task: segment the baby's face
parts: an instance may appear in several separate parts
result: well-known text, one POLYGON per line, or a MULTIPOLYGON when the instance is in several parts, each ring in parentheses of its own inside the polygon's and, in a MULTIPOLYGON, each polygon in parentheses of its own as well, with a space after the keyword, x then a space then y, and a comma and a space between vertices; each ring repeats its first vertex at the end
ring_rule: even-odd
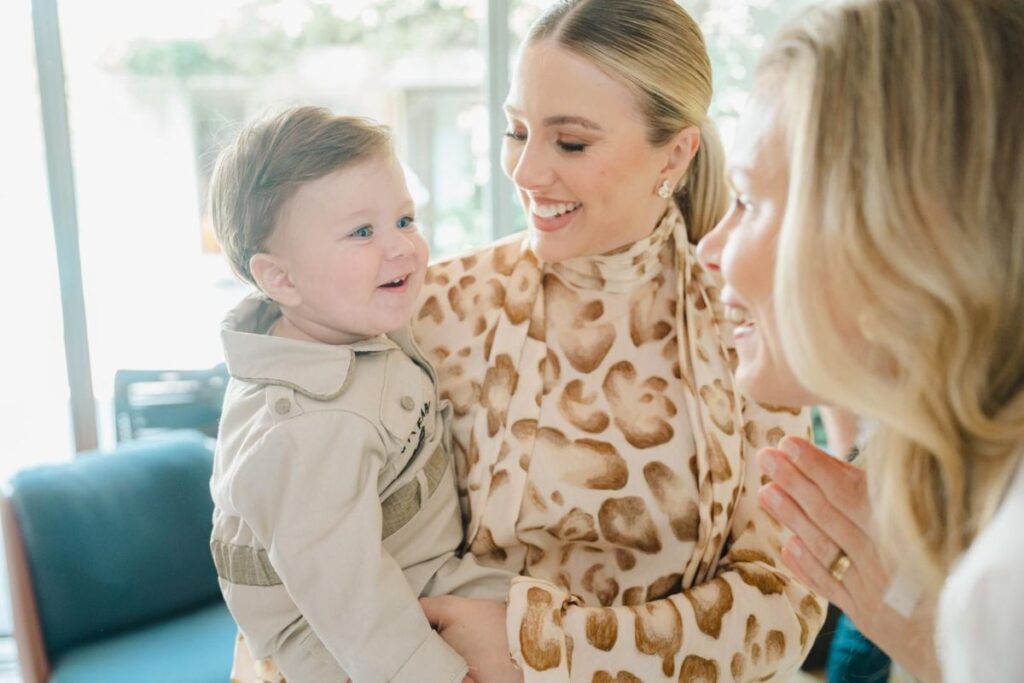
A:
POLYGON ((267 247, 282 264, 291 280, 299 301, 287 311, 309 335, 321 342, 336 344, 350 343, 398 329, 410 321, 424 279, 429 249, 415 221, 415 210, 400 164, 391 156, 378 156, 305 184, 286 202, 267 247))

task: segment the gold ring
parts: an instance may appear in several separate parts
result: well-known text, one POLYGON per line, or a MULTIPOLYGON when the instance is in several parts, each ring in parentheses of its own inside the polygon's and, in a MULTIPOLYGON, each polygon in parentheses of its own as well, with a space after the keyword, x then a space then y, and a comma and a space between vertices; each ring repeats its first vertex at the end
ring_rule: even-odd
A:
POLYGON ((837 555, 830 565, 828 571, 835 580, 841 583, 846 573, 851 565, 850 559, 844 551, 840 549, 837 555))

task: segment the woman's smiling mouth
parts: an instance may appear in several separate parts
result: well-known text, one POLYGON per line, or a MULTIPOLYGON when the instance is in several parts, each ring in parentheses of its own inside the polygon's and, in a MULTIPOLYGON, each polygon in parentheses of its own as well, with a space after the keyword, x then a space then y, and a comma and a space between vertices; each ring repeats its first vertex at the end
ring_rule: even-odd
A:
POLYGON ((579 202, 537 202, 531 199, 529 205, 533 225, 539 230, 546 232, 552 232, 566 227, 576 216, 583 205, 579 202))

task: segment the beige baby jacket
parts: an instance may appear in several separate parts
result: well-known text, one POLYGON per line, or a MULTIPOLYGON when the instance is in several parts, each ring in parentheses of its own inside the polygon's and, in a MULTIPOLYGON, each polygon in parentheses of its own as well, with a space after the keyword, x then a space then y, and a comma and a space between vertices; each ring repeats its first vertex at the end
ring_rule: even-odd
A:
POLYGON ((254 294, 229 313, 221 329, 230 379, 225 401, 211 485, 215 509, 211 546, 226 602, 257 657, 272 657, 291 681, 344 681, 346 674, 359 683, 394 681, 462 681, 467 664, 430 627, 417 601, 420 595, 453 593, 504 600, 508 586, 507 575, 455 556, 463 537, 445 429, 448 408, 438 400, 433 372, 405 330, 342 347, 274 337, 265 333, 280 315, 276 305, 254 294))

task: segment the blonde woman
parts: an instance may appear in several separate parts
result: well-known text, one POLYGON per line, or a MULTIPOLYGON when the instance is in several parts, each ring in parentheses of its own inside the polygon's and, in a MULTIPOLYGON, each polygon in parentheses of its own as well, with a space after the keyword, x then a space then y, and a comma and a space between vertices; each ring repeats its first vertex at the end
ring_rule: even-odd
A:
POLYGON ((485 682, 493 672, 528 681, 657 681, 786 679, 802 661, 823 617, 822 604, 784 569, 775 553, 780 539, 754 499, 762 476, 750 454, 787 433, 807 434, 806 414, 775 408, 773 413, 745 400, 734 389, 730 329, 716 318, 718 283, 697 265, 692 244, 721 218, 727 201, 720 146, 706 112, 711 96, 711 70, 699 27, 673 0, 577 0, 553 4, 533 26, 521 50, 506 104, 505 170, 515 184, 530 223, 527 233, 432 268, 417 333, 455 410, 453 431, 468 517, 468 546, 480 562, 518 572, 506 608, 458 598, 423 601, 444 635, 471 662, 482 662, 472 677, 485 682), (508 666, 509 647, 520 672, 508 666))
POLYGON ((778 36, 763 58, 730 173, 737 199, 730 213, 699 247, 702 262, 725 277, 722 301, 737 322, 738 384, 758 400, 823 401, 874 419, 880 426, 862 455, 868 474, 828 458, 797 438, 762 453, 761 462, 776 480, 760 493, 767 510, 797 533, 782 552, 787 566, 848 613, 866 634, 921 680, 968 682, 1020 681, 1024 667, 1019 635, 1024 599, 1020 568, 1024 562, 1024 477, 1020 464, 1024 443, 1024 46, 1024 4, 1018 0, 866 0, 813 11, 778 36))
POLYGON ((505 170, 516 186, 530 225, 527 232, 430 268, 415 333, 437 370, 440 390, 453 407, 452 435, 467 527, 467 547, 480 563, 520 573, 505 604, 458 598, 423 601, 426 614, 470 665, 474 681, 598 681, 785 680, 802 662, 824 617, 823 604, 780 563, 778 530, 756 502, 762 475, 753 458, 757 448, 776 443, 784 433, 807 435, 810 422, 801 410, 764 409, 735 391, 730 327, 717 317, 719 282, 697 264, 693 244, 722 217, 727 204, 721 149, 706 112, 711 98, 711 68, 699 28, 673 0, 575 0, 553 4, 535 24, 520 54, 506 105, 505 170))

